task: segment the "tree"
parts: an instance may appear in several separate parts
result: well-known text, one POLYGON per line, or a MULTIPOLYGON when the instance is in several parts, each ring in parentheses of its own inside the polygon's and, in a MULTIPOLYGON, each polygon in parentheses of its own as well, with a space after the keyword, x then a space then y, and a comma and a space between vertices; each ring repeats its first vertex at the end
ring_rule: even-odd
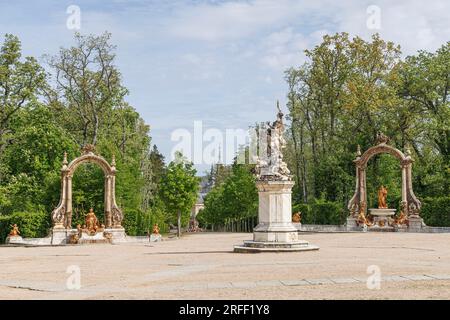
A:
MULTIPOLYGON (((329 200, 346 203, 353 189, 352 185, 354 170, 351 162, 358 143, 365 149, 374 143, 378 131, 382 130, 395 138, 395 125, 399 117, 396 113, 399 100, 393 85, 397 78, 397 66, 400 55, 399 47, 390 42, 383 41, 377 34, 369 42, 357 37, 350 39, 346 32, 324 37, 322 43, 311 50, 305 50, 307 62, 299 68, 291 68, 286 71, 286 79, 288 86, 288 104, 290 125, 287 130, 288 140, 287 160, 296 180, 294 199, 298 201, 309 202, 322 196, 329 200)), ((370 165, 375 168, 378 162, 372 161, 370 165)))
POLYGON ((21 43, 17 37, 10 34, 6 34, 4 42, 0 50, 0 156, 6 147, 12 143, 14 133, 10 125, 13 118, 19 110, 31 102, 35 101, 39 92, 46 84, 46 75, 42 68, 33 57, 26 57, 25 61, 21 61, 21 43))
POLYGON ((179 238, 181 235, 181 231, 182 215, 188 216, 197 198, 200 179, 196 175, 196 171, 192 163, 187 161, 180 152, 177 152, 174 160, 170 162, 160 184, 160 195, 165 204, 165 205, 169 212, 176 213, 177 217, 177 234, 179 238))
POLYGON ((56 92, 47 96, 52 100, 62 97, 61 103, 67 106, 68 115, 66 115, 67 123, 71 123, 69 130, 77 132, 80 146, 89 143, 94 145, 98 143, 101 121, 108 118, 111 114, 113 108, 122 106, 124 96, 128 93, 127 89, 121 85, 121 75, 114 63, 115 56, 114 51, 116 47, 109 43, 111 34, 105 33, 100 36, 91 35, 87 36, 75 33, 76 46, 66 49, 61 47, 59 55, 49 58, 48 63, 55 71, 56 92))

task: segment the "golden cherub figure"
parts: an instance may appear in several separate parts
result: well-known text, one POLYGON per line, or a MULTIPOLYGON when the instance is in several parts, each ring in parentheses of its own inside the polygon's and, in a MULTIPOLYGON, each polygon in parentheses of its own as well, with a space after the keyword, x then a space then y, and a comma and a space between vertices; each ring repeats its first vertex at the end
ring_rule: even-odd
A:
POLYGON ((387 199, 387 193, 388 191, 386 187, 382 185, 378 191, 378 208, 383 209, 387 208, 386 197, 387 199))
POLYGON ((360 204, 360 209, 357 217, 357 221, 358 225, 362 225, 371 226, 373 225, 373 223, 367 216, 366 218, 365 211, 366 205, 363 203, 360 204))
POLYGON ((292 222, 296 223, 300 223, 301 221, 301 212, 297 212, 293 214, 292 218, 292 222))
POLYGON ((160 228, 159 230, 158 224, 156 224, 153 226, 153 230, 152 233, 155 234, 159 234, 160 228))
POLYGON ((401 210, 399 216, 394 220, 395 224, 400 225, 407 225, 408 223, 408 218, 406 214, 405 214, 403 210, 401 210))
POLYGON ((13 224, 12 226, 12 230, 10 231, 9 236, 19 236, 20 234, 19 228, 18 228, 17 224, 13 224))

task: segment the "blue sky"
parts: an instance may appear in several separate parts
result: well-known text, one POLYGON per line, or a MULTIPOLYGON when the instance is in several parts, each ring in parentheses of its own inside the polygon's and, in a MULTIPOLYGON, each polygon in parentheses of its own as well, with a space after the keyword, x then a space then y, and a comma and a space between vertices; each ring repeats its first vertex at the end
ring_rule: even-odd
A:
POLYGON ((81 10, 81 33, 101 33, 106 30, 112 32, 112 42, 117 45, 117 64, 123 75, 124 83, 130 91, 127 101, 136 108, 150 126, 153 141, 168 158, 175 143, 171 139, 171 132, 179 128, 192 129, 194 120, 202 120, 204 126, 224 130, 228 128, 246 128, 256 122, 270 120, 274 117, 276 99, 284 105, 286 92, 283 72, 287 67, 300 65, 304 60, 303 50, 318 44, 323 34, 344 31, 367 38, 374 32, 379 32, 383 38, 400 44, 405 55, 415 53, 418 49, 435 50, 450 38, 450 25, 448 17, 450 2, 445 0, 363 1, 298 0, 212 1, 145 1, 141 0, 89 1, 63 1, 59 0, 13 1, 0 0, 0 34, 11 33, 18 35, 22 41, 24 55, 56 54, 60 46, 70 46, 73 40, 73 31, 66 28, 68 5, 78 5, 81 10), (369 16, 367 9, 371 4, 380 8, 380 30, 369 29, 366 23, 369 16))

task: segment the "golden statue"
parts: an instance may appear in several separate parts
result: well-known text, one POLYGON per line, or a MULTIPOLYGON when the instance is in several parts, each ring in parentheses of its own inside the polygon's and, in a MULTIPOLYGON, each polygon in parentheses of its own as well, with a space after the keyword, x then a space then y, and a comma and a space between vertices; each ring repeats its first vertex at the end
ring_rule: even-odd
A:
POLYGON ((403 212, 405 211, 401 210, 399 215, 394 221, 394 223, 400 226, 402 225, 406 225, 408 224, 408 220, 407 215, 403 212))
POLYGON ((86 216, 85 220, 85 224, 86 228, 89 233, 96 233, 99 228, 99 223, 97 218, 93 210, 93 208, 90 208, 90 209, 86 216))
POLYGON ((301 223, 301 212, 297 212, 293 214, 292 218, 292 222, 295 223, 301 223))
POLYGON ((389 208, 387 206, 386 200, 387 194, 388 191, 386 187, 382 185, 378 191, 378 208, 383 209, 389 208))
POLYGON ((159 234, 160 228, 159 230, 158 224, 156 224, 153 226, 153 230, 152 233, 156 235, 159 234))
POLYGON ((9 236, 19 236, 20 234, 19 228, 18 228, 17 224, 13 224, 12 226, 12 230, 10 231, 9 236))
POLYGON ((78 234, 73 234, 70 236, 69 243, 72 244, 77 244, 80 238, 78 234))
POLYGON ((359 213, 357 217, 357 221, 358 225, 362 225, 371 226, 373 225, 373 223, 370 218, 366 217, 365 212, 365 207, 366 207, 365 203, 361 203, 359 213))

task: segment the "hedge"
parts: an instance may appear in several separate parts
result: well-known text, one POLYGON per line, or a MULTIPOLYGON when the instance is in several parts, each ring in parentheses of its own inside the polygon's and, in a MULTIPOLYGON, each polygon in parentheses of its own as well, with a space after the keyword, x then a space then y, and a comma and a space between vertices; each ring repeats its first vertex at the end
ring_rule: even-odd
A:
POLYGON ((450 195, 445 197, 424 198, 422 201, 421 215, 424 220, 425 224, 430 226, 443 227, 450 227, 450 195))
POLYGON ((20 235, 25 238, 34 238, 45 237, 49 235, 49 230, 51 226, 50 214, 43 212, 18 212, 8 215, 0 215, 0 243, 4 243, 8 235, 12 228, 12 224, 17 224, 19 228, 20 235))
POLYGON ((334 225, 342 225, 345 221, 345 213, 341 204, 341 203, 322 200, 317 200, 311 204, 295 204, 292 208, 292 213, 300 211, 302 214, 302 218, 301 222, 304 224, 311 224, 334 225))
POLYGON ((158 224, 159 230, 160 228, 160 233, 164 233, 168 232, 168 226, 165 220, 165 216, 164 212, 160 209, 156 208, 152 208, 145 212, 138 210, 125 210, 124 215, 124 219, 122 224, 126 231, 127 235, 134 236, 142 236, 147 235, 147 232, 152 232, 154 224, 158 224))

